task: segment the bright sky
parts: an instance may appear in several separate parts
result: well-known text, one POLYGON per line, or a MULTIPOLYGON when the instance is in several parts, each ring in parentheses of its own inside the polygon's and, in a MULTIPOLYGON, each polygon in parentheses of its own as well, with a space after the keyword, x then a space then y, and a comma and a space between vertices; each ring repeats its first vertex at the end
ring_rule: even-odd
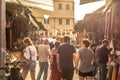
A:
POLYGON ((82 20, 84 18, 85 14, 90 13, 91 13, 96 10, 103 6, 105 3, 105 1, 100 1, 86 4, 80 5, 79 2, 80 4, 80 0, 74 0, 75 2, 75 12, 74 17, 75 15, 75 21, 82 20))

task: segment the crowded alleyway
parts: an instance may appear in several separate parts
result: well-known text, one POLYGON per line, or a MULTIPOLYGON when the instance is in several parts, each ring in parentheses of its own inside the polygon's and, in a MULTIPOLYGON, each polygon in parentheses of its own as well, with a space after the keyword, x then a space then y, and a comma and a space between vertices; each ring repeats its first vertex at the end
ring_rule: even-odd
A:
MULTIPOLYGON (((36 78, 39 70, 39 64, 37 60, 36 72, 36 78)), ((73 80, 79 80, 79 76, 75 74, 73 80)), ((49 68, 48 72, 48 76, 47 80, 49 80, 50 76, 50 72, 51 72, 49 68)), ((28 77, 27 75, 26 80, 30 80, 30 74, 28 74, 28 77)), ((42 76, 42 78, 43 78, 43 77, 42 76)))
MULTIPOLYGON (((37 60, 36 71, 36 78, 39 70, 39 64, 37 60)), ((79 80, 79 76, 75 73, 74 74, 73 80, 79 80)), ((50 67, 48 71, 48 76, 47 80, 49 80, 50 76, 50 71, 51 73, 50 69, 50 67)), ((31 80, 30 75, 29 73, 26 78, 26 80, 31 80)), ((100 80, 98 78, 98 77, 95 79, 94 77, 93 80, 100 80)), ((43 77, 42 76, 42 78, 43 78, 43 77)))
POLYGON ((120 10, 119 8, 120 4, 120 0, 0 0, 0 80, 120 80, 120 10))

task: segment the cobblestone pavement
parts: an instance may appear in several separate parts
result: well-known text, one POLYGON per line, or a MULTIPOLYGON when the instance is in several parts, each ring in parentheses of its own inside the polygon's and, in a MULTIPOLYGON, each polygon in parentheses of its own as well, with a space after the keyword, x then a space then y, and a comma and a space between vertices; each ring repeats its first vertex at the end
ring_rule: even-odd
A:
MULTIPOLYGON (((36 77, 37 77, 39 69, 39 63, 37 61, 36 70, 36 77)), ((75 73, 74 74, 73 80, 79 80, 79 76, 75 73)), ((30 78, 30 74, 28 74, 26 78, 26 80, 32 80, 30 78)), ((48 76, 47 80, 49 80, 50 72, 50 68, 48 71, 48 76)), ((92 80, 100 80, 98 79, 92 78, 94 79, 92 80)), ((42 80, 42 78, 40 79, 42 80)))

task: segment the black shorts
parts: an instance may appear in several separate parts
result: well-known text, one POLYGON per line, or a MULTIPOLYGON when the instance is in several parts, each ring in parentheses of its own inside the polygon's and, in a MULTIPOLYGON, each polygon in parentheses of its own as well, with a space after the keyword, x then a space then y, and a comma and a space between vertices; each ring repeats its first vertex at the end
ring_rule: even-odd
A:
POLYGON ((91 76, 92 77, 93 76, 93 72, 91 72, 93 71, 84 73, 80 71, 79 72, 79 76, 84 77, 91 76))
POLYGON ((61 69, 62 77, 62 79, 68 80, 72 80, 73 79, 74 69, 61 69))

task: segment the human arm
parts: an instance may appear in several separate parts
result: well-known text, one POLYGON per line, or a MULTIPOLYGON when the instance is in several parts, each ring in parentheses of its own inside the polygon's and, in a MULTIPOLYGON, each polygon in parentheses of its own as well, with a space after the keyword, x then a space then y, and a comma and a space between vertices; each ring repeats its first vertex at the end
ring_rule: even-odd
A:
POLYGON ((78 66, 80 58, 80 54, 77 54, 76 57, 75 68, 77 75, 78 73, 78 66))
POLYGON ((23 56, 27 59, 29 60, 30 58, 29 50, 27 46, 24 50, 23 56))
POLYGON ((52 67, 53 57, 51 53, 50 56, 50 60, 49 58, 50 65, 50 69, 52 69, 52 67))
POLYGON ((96 61, 98 58, 98 50, 100 49, 96 49, 95 51, 94 58, 96 61))
POLYGON ((46 45, 46 52, 45 52, 47 56, 51 57, 50 56, 50 53, 49 55, 50 50, 50 46, 46 45))
POLYGON ((46 55, 50 57, 49 51, 46 51, 46 55))
POLYGON ((57 62, 58 69, 61 73, 60 67, 59 60, 59 54, 57 52, 57 58, 56 60, 57 62))
POLYGON ((73 60, 75 64, 75 68, 76 66, 76 61, 77 63, 76 58, 76 53, 73 53, 73 60))
POLYGON ((75 61, 75 65, 76 73, 78 73, 78 66, 80 58, 80 54, 77 54, 76 57, 75 61))
POLYGON ((91 64, 92 66, 95 65, 96 61, 95 63, 95 55, 92 56, 91 64))
POLYGON ((50 64, 52 64, 53 58, 52 53, 52 49, 49 53, 50 64))

